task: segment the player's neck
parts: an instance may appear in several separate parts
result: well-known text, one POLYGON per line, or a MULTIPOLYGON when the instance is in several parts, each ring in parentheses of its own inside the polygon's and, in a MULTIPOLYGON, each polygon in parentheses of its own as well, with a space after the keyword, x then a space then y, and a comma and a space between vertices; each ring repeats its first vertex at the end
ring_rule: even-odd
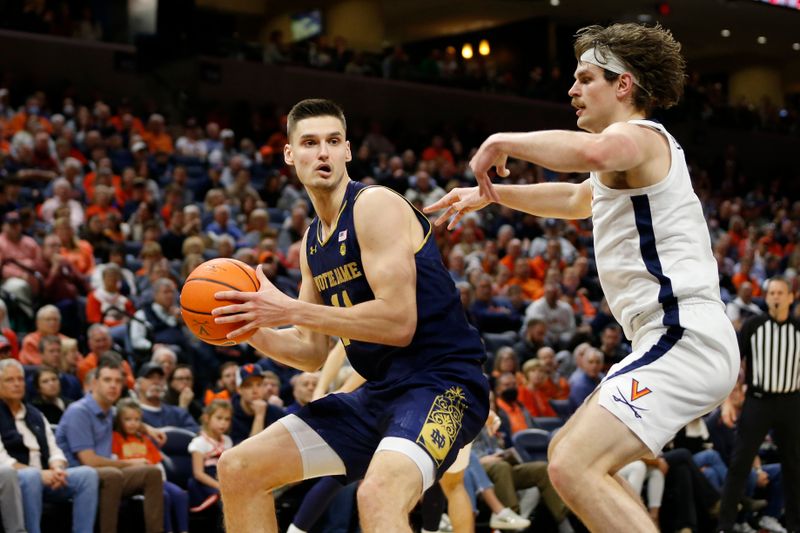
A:
POLYGON ((638 110, 629 105, 625 106, 619 107, 616 112, 611 115, 609 123, 604 126, 600 131, 611 125, 616 123, 627 122, 631 120, 641 120, 648 119, 644 111, 638 110))
POLYGON ((345 193, 350 182, 349 176, 345 175, 334 190, 307 189, 316 213, 325 230, 329 229, 335 222, 338 216, 345 193))

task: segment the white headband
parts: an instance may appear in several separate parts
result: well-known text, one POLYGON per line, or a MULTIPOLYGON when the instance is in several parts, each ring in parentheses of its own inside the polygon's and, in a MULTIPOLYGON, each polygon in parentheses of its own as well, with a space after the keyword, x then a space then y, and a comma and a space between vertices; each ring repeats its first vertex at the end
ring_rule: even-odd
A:
POLYGON ((586 50, 580 57, 580 62, 589 63, 614 73, 619 74, 627 73, 631 76, 633 83, 642 89, 645 93, 650 94, 650 92, 641 85, 636 77, 631 70, 619 57, 609 50, 605 54, 598 48, 594 47, 586 50))

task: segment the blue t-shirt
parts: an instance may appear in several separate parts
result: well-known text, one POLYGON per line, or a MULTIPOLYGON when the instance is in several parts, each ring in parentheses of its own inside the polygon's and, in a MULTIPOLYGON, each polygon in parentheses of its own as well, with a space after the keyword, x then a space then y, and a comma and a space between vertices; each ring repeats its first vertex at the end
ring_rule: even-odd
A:
POLYGON ((56 434, 56 440, 59 448, 63 451, 70 467, 81 466, 76 454, 81 451, 92 450, 99 456, 111 459, 112 453, 113 419, 113 410, 103 411, 90 393, 81 399, 69 405, 59 422, 56 434))

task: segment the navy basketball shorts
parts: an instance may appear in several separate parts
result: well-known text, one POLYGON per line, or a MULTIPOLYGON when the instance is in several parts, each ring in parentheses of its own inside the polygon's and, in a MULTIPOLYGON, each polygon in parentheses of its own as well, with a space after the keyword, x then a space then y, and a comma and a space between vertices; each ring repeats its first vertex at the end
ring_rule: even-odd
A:
POLYGON ((473 441, 487 420, 489 404, 489 385, 478 362, 460 362, 443 369, 432 368, 393 382, 368 382, 361 388, 351 393, 330 394, 303 407, 296 415, 309 426, 338 454, 345 466, 347 482, 362 479, 379 444, 384 438, 393 437, 412 441, 433 460, 437 478, 441 476, 455 460, 460 449, 473 441))

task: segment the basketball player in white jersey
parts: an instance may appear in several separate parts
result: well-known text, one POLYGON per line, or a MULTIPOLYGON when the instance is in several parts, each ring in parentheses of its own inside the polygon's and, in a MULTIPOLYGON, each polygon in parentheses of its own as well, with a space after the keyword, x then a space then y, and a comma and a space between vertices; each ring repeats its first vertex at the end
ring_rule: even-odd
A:
POLYGON ((604 381, 555 437, 550 447, 549 477, 565 501, 592 531, 657 531, 639 499, 615 473, 622 466, 641 457, 656 455, 682 426, 720 405, 735 384, 740 359, 735 334, 719 297, 717 269, 700 203, 693 191, 683 151, 662 125, 646 119, 653 108, 675 105, 683 92, 685 62, 671 33, 658 26, 650 28, 634 24, 616 24, 606 28, 594 26, 580 30, 574 47, 578 61, 569 95, 577 115, 577 126, 587 132, 551 131, 494 134, 485 141, 470 163, 481 187, 454 190, 427 210, 447 209, 436 224, 451 218, 451 228, 466 214, 494 202, 539 216, 568 219, 593 218, 595 251, 599 278, 611 309, 633 345, 633 353, 610 369, 604 381), (500 176, 509 176, 506 161, 510 156, 561 172, 589 172, 591 177, 579 184, 561 183, 492 186, 488 173, 493 166, 500 176))

